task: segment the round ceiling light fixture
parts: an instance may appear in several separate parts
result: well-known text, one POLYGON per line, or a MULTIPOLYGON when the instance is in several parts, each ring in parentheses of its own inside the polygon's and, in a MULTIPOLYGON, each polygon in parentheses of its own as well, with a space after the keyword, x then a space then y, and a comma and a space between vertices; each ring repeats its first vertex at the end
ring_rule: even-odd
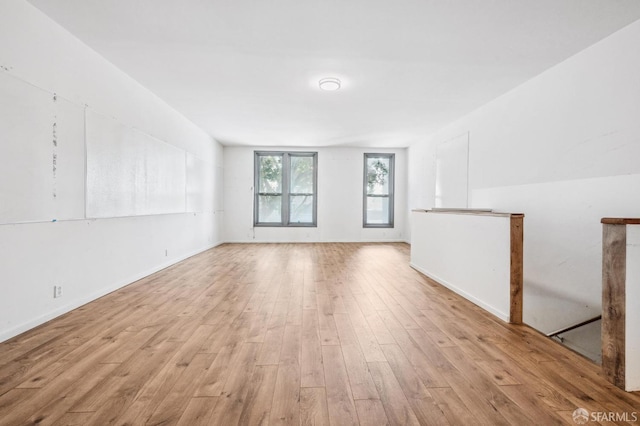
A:
POLYGON ((337 78, 331 77, 329 78, 324 78, 320 80, 319 81, 319 88, 325 91, 335 91, 339 90, 341 86, 341 81, 337 78))

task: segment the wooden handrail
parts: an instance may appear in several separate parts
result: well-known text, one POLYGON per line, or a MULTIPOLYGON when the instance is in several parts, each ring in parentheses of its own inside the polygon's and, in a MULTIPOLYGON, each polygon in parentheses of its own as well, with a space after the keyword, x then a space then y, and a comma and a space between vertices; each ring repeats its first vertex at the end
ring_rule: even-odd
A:
POLYGON ((581 327, 592 323, 601 319, 602 319, 602 315, 598 315, 598 316, 592 318, 573 325, 565 327, 551 333, 547 334, 547 337, 553 337, 581 327))

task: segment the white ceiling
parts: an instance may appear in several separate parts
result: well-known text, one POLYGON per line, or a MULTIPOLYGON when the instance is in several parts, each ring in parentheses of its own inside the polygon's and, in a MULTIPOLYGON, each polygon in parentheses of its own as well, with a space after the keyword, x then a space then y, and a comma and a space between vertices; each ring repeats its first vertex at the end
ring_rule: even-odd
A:
POLYGON ((374 147, 401 147, 418 140, 640 18, 640 0, 160 0, 28 0, 38 8, 224 144, 303 146, 352 145, 374 147), (321 77, 339 77, 344 85, 339 92, 321 92, 316 84, 321 77))

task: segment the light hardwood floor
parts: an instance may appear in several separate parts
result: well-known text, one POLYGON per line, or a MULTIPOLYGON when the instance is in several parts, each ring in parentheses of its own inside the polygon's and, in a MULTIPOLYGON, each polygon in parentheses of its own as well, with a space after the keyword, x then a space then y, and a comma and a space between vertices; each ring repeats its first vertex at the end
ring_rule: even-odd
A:
POLYGON ((207 251, 135 283, 0 345, 0 425, 44 424, 67 425, 276 425, 283 424, 324 425, 445 424, 456 425, 538 425, 573 424, 572 413, 578 406, 593 412, 639 413, 640 394, 622 392, 605 381, 599 367, 527 327, 507 325, 408 267, 409 245, 399 244, 229 244, 207 251))

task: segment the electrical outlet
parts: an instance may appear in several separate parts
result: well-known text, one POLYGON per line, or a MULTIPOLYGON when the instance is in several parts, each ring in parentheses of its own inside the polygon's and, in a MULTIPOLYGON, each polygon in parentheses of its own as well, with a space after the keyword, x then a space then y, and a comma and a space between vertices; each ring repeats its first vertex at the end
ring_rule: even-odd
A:
POLYGON ((55 286, 54 287, 54 292, 53 296, 54 298, 58 298, 62 297, 63 293, 63 289, 62 286, 57 285, 55 286))
POLYGON ((165 257, 169 256, 168 255, 168 249, 165 249, 165 257))

